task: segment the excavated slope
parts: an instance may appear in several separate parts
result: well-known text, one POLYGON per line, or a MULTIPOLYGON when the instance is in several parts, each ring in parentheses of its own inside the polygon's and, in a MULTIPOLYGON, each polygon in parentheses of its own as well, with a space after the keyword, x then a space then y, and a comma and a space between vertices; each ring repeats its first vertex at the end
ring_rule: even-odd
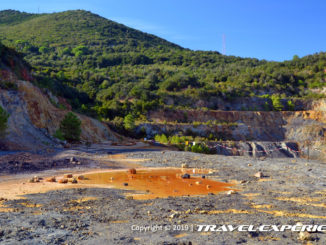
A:
POLYGON ((326 104, 326 100, 318 100, 306 105, 309 110, 303 111, 284 111, 280 112, 252 111, 218 111, 210 110, 206 111, 202 110, 168 110, 154 111, 150 113, 149 119, 153 123, 146 123, 139 125, 139 129, 144 128, 147 133, 155 134, 162 133, 176 133, 180 132, 187 133, 191 132, 197 135, 207 137, 212 133, 215 137, 227 140, 257 142, 266 142, 261 144, 263 149, 272 142, 289 142, 297 144, 303 157, 308 155, 314 158, 325 159, 325 154, 326 118, 325 110, 326 104), (214 123, 206 123, 210 121, 214 123))
MULTIPOLYGON (((50 147, 61 147, 58 141, 52 137, 52 136, 59 127, 60 122, 68 111, 66 110, 56 108, 50 101, 46 95, 42 93, 40 89, 29 82, 25 81, 15 81, 18 87, 18 91, 6 90, 0 89, 0 104, 10 115, 8 122, 8 127, 6 136, 2 144, 2 148, 9 150, 38 150, 50 147)), ((114 139, 116 138, 113 132, 104 124, 94 119, 78 114, 78 116, 82 123, 82 129, 81 140, 95 143, 114 139)))

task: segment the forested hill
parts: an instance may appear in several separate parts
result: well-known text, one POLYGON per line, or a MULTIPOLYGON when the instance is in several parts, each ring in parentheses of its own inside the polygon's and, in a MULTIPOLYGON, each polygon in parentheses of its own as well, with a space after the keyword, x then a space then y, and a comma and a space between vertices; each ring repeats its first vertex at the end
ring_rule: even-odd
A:
POLYGON ((5 40, 12 41, 23 40, 29 42, 26 45, 31 47, 43 45, 58 48, 62 47, 80 45, 87 45, 94 51, 110 52, 112 47, 121 51, 125 51, 136 50, 136 47, 149 47, 162 45, 162 47, 173 48, 180 48, 180 47, 163 39, 157 37, 125 26, 121 24, 111 21, 87 11, 78 10, 49 14, 31 14, 10 10, 0 11, 0 23, 2 36, 5 40))
MULTIPOLYGON (((152 35, 144 33, 109 20, 87 11, 78 10, 49 14, 30 14, 13 11, 0 11, 0 39, 6 45, 12 47, 25 55, 25 59, 34 67, 34 75, 39 86, 50 88, 55 93, 66 96, 76 110, 109 119, 122 118, 131 113, 136 118, 144 116, 148 110, 160 108, 168 104, 173 107, 177 106, 185 108, 197 107, 193 101, 202 101, 201 105, 210 109, 218 109, 214 103, 209 103, 216 98, 229 101, 239 97, 262 98, 267 100, 301 98, 317 98, 323 96, 322 89, 325 84, 326 53, 320 53, 301 58, 294 56, 293 60, 284 62, 269 62, 262 60, 221 55, 217 52, 195 51, 189 50, 152 35)), ((265 110, 285 110, 290 108, 280 106, 274 109, 268 102, 265 110)))

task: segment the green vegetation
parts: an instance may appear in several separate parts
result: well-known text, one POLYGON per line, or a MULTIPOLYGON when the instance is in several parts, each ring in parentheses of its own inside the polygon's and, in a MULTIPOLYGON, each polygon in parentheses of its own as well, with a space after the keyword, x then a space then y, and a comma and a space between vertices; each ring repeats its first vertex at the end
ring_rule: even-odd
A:
MULTIPOLYGON (((186 141, 192 141, 195 139, 191 136, 181 136, 173 135, 168 137, 164 134, 160 134, 162 135, 155 135, 154 139, 158 142, 164 144, 170 144, 174 145, 185 144, 186 141)), ((198 138, 197 140, 199 140, 198 138)))
POLYGON ((64 135, 63 134, 59 128, 58 130, 56 130, 55 134, 53 136, 58 139, 64 141, 65 139, 64 135))
POLYGON ((287 102, 287 107, 289 111, 293 111, 295 109, 295 105, 294 105, 293 101, 289 100, 287 102))
POLYGON ((7 123, 9 115, 8 114, 0 105, 0 136, 3 137, 7 128, 7 123))
POLYGON ((70 142, 77 142, 80 140, 81 130, 81 122, 79 118, 74 114, 72 112, 68 112, 63 119, 60 124, 60 131, 57 131, 56 135, 59 139, 63 137, 66 140, 70 142))
MULTIPOLYGON (((211 153, 211 151, 206 145, 202 144, 197 144, 192 146, 191 145, 190 150, 193 152, 198 153, 202 153, 207 154, 211 153)), ((185 150, 189 150, 189 148, 188 148, 185 150)))
POLYGON ((132 114, 128 114, 124 119, 124 128, 127 130, 132 131, 135 127, 135 120, 132 114))
POLYGON ((169 142, 169 141, 166 135, 164 134, 160 135, 155 135, 154 140, 155 138, 155 142, 156 141, 163 144, 168 144, 169 142))
POLYGON ((274 110, 278 111, 282 111, 283 107, 283 105, 281 101, 281 97, 280 99, 279 95, 275 94, 274 93, 271 97, 272 103, 274 110))
POLYGON ((293 98, 320 98, 325 96, 319 91, 326 85, 326 53, 320 53, 300 58, 296 56, 291 60, 283 62, 271 62, 256 59, 222 55, 218 52, 198 51, 189 50, 152 35, 143 33, 86 11, 79 10, 48 14, 28 14, 15 11, 0 11, 0 41, 24 54, 25 59, 33 66, 35 77, 34 83, 43 88, 49 89, 56 95, 64 96, 76 111, 111 122, 118 128, 130 130, 134 128, 133 121, 147 115, 148 111, 166 107, 167 101, 172 108, 181 107, 185 109, 195 108, 197 102, 201 101, 205 104, 202 109, 218 109, 211 101, 217 98, 229 101, 243 97, 263 97, 267 100, 262 109, 253 104, 251 108, 241 108, 245 110, 294 110, 293 98))
POLYGON ((168 144, 173 145, 180 149, 180 150, 191 151, 191 152, 209 154, 213 153, 213 149, 212 151, 205 143, 206 140, 207 142, 207 139, 198 137, 195 138, 191 136, 179 136, 175 135, 168 137, 164 134, 160 134, 162 135, 155 135, 154 139, 158 142, 164 144, 168 144), (192 143, 194 140, 196 143, 194 146, 192 143))

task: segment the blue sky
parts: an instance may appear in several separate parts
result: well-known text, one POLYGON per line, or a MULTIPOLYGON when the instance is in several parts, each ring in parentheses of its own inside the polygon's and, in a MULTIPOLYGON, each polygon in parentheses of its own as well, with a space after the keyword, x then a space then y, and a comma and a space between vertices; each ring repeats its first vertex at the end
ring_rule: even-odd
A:
POLYGON ((74 9, 83 9, 88 10, 131 27, 153 34, 190 49, 197 50, 213 50, 221 52, 223 47, 222 36, 225 34, 226 54, 238 56, 280 61, 290 59, 295 55, 302 56, 326 50, 326 0, 320 0, 229 0, 70 0, 13 0, 1 2, 0 9, 12 9, 35 13, 39 11, 48 13, 74 9))

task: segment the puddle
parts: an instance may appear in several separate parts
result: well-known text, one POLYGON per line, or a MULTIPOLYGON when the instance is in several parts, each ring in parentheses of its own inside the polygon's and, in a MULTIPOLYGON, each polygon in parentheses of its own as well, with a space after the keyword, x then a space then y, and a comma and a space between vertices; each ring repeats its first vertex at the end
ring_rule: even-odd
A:
POLYGON ((166 198, 170 196, 204 195, 211 193, 215 194, 222 191, 227 191, 232 184, 228 183, 220 182, 200 177, 204 174, 210 173, 208 170, 198 169, 175 169, 166 168, 162 169, 137 169, 135 174, 130 173, 128 170, 118 170, 107 172, 92 173, 84 175, 85 179, 79 182, 86 184, 103 184, 115 188, 129 190, 136 190, 146 193, 144 194, 127 194, 134 199, 143 199, 166 198), (183 179, 182 176, 187 173, 190 174, 190 178, 183 179))

